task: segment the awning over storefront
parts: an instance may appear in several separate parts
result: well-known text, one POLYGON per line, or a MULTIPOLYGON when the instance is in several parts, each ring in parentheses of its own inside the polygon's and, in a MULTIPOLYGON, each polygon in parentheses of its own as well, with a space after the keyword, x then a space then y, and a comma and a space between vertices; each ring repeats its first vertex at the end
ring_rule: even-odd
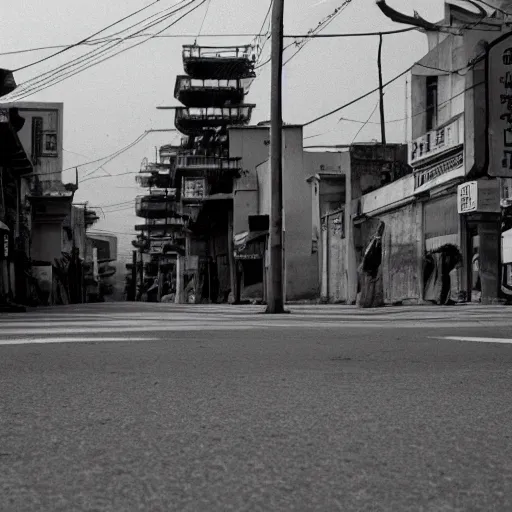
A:
POLYGON ((243 251, 249 243, 259 241, 263 241, 268 234, 268 231, 264 231, 250 232, 248 231, 235 235, 234 239, 234 243, 235 249, 243 251))
POLYGON ((263 231, 249 231, 238 234, 234 237, 235 258, 240 260, 255 259, 260 259, 264 258, 266 237, 268 236, 268 230, 263 231))

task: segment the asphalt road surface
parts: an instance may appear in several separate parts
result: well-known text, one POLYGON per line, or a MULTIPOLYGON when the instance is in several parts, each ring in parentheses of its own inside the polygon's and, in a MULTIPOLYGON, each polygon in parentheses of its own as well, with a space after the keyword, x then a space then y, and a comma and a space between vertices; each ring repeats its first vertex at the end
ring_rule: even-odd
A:
POLYGON ((107 304, 39 310, 26 314, 0 316, 0 510, 10 512, 135 511, 512 511, 512 308, 501 307, 411 307, 362 310, 346 307, 293 307, 290 315, 269 318, 259 307, 179 306, 160 304, 107 304))

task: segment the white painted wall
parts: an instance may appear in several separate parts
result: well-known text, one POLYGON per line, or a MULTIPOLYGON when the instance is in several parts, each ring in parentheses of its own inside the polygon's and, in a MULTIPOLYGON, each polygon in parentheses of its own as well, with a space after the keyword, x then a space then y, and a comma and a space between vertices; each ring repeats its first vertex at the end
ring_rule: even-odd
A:
MULTIPOLYGON (((372 216, 377 214, 381 211, 395 207, 397 207, 406 200, 411 199, 414 193, 414 177, 410 175, 403 178, 367 194, 361 197, 361 213, 372 216)), ((355 204, 358 204, 356 199, 355 204)))
POLYGON ((502 263, 512 263, 512 229, 503 234, 502 241, 502 263))

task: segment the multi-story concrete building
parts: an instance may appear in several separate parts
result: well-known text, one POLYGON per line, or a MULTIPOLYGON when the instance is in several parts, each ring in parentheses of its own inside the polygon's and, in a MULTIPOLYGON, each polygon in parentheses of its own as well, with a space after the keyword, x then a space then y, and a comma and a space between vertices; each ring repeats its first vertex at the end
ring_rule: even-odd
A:
MULTIPOLYGON (((23 227, 21 209, 21 184, 23 176, 33 172, 32 164, 19 138, 19 132, 22 128, 25 121, 19 114, 17 108, 1 108, 0 113, 0 244, 0 308, 8 308, 15 307, 13 302, 24 303, 26 298, 24 276, 26 255, 20 240, 22 233, 27 234, 23 227)), ((1 92, 7 93, 12 88, 8 87, 1 92)), ((0 87, 4 87, 0 75, 0 87)))
POLYGON ((54 265, 62 256, 64 239, 63 233, 64 221, 71 216, 71 204, 78 184, 62 184, 63 157, 62 153, 63 137, 63 103, 46 103, 18 102, 16 103, 0 105, 0 109, 19 120, 16 136, 21 144, 20 153, 26 155, 23 173, 18 172, 15 182, 16 188, 16 209, 14 235, 15 241, 14 245, 19 257, 16 274, 16 289, 20 302, 27 302, 34 294, 30 289, 37 288, 43 290, 44 302, 53 300, 55 287, 60 285, 55 282, 54 265), (26 275, 31 273, 35 279, 26 282, 26 275))
MULTIPOLYGON (((138 252, 135 258, 135 278, 132 287, 138 287, 140 298, 145 290, 151 289, 156 281, 163 279, 163 273, 176 273, 176 267, 184 253, 185 239, 183 228, 185 221, 179 212, 176 203, 176 190, 173 186, 173 172, 175 164, 175 152, 177 148, 167 146, 160 149, 160 162, 148 163, 146 159, 142 163, 141 172, 137 177, 137 182, 144 188, 148 189, 146 195, 138 196, 136 200, 135 210, 137 216, 144 219, 144 223, 138 224, 134 227, 140 234, 133 243, 134 247, 138 252)), ((151 301, 161 299, 162 281, 150 296, 151 301)))
POLYGON ((137 213, 151 219, 136 228, 148 234, 134 243, 144 253, 152 252, 150 246, 156 242, 156 235, 168 236, 172 230, 171 239, 164 244, 159 240, 159 257, 146 262, 159 277, 158 289, 160 290, 162 275, 171 271, 175 277, 175 301, 212 302, 227 301, 232 288, 233 276, 232 228, 233 208, 233 183, 240 170, 238 160, 228 158, 227 126, 249 124, 254 105, 243 104, 247 90, 246 85, 254 76, 254 63, 251 46, 214 48, 187 45, 183 47, 183 62, 186 74, 177 77, 174 95, 184 106, 174 107, 176 127, 184 136, 180 145, 161 147, 160 163, 146 165, 138 182, 147 186, 157 178, 155 171, 159 168, 160 182, 167 177, 165 198, 139 198, 137 213), (162 270, 162 258, 171 266, 162 270), (149 200, 152 204, 150 209, 144 206, 149 200))
MULTIPOLYGON (((285 267, 285 296, 288 301, 320 299, 337 303, 355 303, 357 294, 357 270, 364 248, 364 235, 370 236, 373 223, 369 220, 363 230, 364 215, 360 211, 360 198, 371 191, 381 187, 382 183, 397 180, 410 170, 406 164, 406 149, 405 145, 389 144, 385 146, 372 144, 327 148, 303 148, 303 131, 301 126, 285 125, 283 147, 283 188, 285 267)), ((237 243, 248 246, 247 261, 242 255, 240 264, 249 283, 260 282, 257 292, 260 297, 265 294, 265 272, 261 273, 261 263, 254 263, 255 252, 265 256, 265 245, 260 242, 264 232, 251 233, 250 221, 257 216, 268 216, 270 208, 270 173, 268 157, 269 126, 250 126, 246 127, 233 127, 229 129, 230 157, 240 158, 242 175, 235 183, 233 227, 237 243), (258 246, 251 249, 251 242, 258 246)), ((263 257, 265 270, 269 259, 263 257)), ((242 289, 242 298, 247 291, 242 289)))
POLYGON ((511 285, 506 270, 501 264, 502 252, 500 248, 502 211, 501 206, 506 203, 505 190, 506 181, 496 179, 496 170, 489 166, 488 99, 486 86, 492 78, 487 64, 492 43, 509 31, 502 11, 484 4, 446 1, 444 19, 434 25, 419 18, 408 18, 389 7, 384 0, 377 0, 378 4, 386 15, 395 21, 416 24, 424 30, 428 39, 429 53, 413 67, 411 81, 411 140, 408 159, 414 173, 361 198, 362 213, 386 222, 383 254, 393 262, 393 268, 383 271, 384 294, 388 302, 433 300, 437 302, 478 300, 495 301, 511 285), (424 272, 426 260, 436 254, 442 267, 443 256, 437 251, 457 247, 462 260, 451 272, 451 291, 441 293, 444 271, 424 272), (489 199, 485 209, 469 212, 461 207, 461 196, 467 188, 460 185, 470 181, 489 199), (502 202, 500 206, 500 185, 502 202))

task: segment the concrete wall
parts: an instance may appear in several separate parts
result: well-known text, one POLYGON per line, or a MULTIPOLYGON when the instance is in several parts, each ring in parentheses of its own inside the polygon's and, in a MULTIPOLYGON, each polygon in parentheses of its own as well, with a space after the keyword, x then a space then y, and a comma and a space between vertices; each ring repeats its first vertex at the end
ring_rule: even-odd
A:
MULTIPOLYGON (((315 167, 315 158, 308 159, 306 166, 302 143, 303 139, 302 126, 286 126, 284 130, 283 143, 283 190, 285 215, 284 222, 286 255, 285 286, 288 300, 298 300, 318 297, 320 284, 318 255, 313 250, 312 186, 307 180, 316 168, 320 169, 320 163, 315 167)), ((270 214, 269 134, 269 126, 257 127, 231 128, 229 133, 230 141, 230 156, 242 158, 243 175, 235 186, 234 213, 234 232, 239 233, 248 230, 248 214, 270 214)))
POLYGON ((327 217, 325 225, 325 230, 321 233, 328 239, 325 245, 327 248, 327 272, 325 272, 327 279, 327 299, 331 302, 335 303, 346 302, 348 298, 347 281, 347 276, 346 239, 344 235, 344 211, 327 217))
MULTIPOLYGON (((307 180, 310 175, 304 164, 302 146, 303 135, 301 127, 287 127, 284 131, 283 180, 285 247, 286 254, 285 283, 287 300, 297 300, 318 298, 320 292, 319 271, 319 263, 317 253, 313 251, 313 223, 311 205, 313 200, 312 189, 307 180)), ((270 176, 269 161, 257 167, 257 176, 259 192, 258 208, 260 214, 270 214, 270 176)))
POLYGON ((268 161, 270 148, 269 127, 231 127, 229 131, 229 144, 230 158, 242 158, 242 175, 240 179, 236 180, 234 188, 233 223, 235 234, 248 231, 248 215, 258 214, 258 200, 257 167, 268 161))
POLYGON ((248 216, 258 214, 258 199, 259 195, 257 178, 253 176, 247 176, 237 180, 234 187, 234 206, 233 211, 237 213, 233 217, 233 230, 235 234, 237 234, 248 231, 249 227, 248 222, 248 216))
POLYGON ((118 239, 116 235, 111 235, 105 234, 95 233, 91 231, 87 233, 87 237, 92 241, 93 247, 98 248, 98 260, 108 259, 109 261, 113 261, 117 260, 118 248, 118 239), (103 254, 103 251, 100 251, 99 246, 108 245, 108 254, 103 254))
POLYGON ((270 214, 271 199, 270 176, 269 162, 268 161, 263 164, 257 167, 257 176, 258 198, 258 202, 257 202, 259 214, 266 215, 270 214))
POLYGON ((288 300, 310 299, 319 297, 320 284, 318 280, 318 264, 317 255, 312 252, 312 219, 310 207, 312 200, 311 188, 307 180, 311 174, 309 169, 304 166, 303 151, 303 133, 302 128, 293 128, 284 131, 285 157, 285 163, 283 171, 283 187, 284 193, 286 257, 286 292, 288 300))
POLYGON ((54 223, 39 223, 35 222, 32 227, 31 240, 31 260, 48 262, 53 264, 55 259, 59 259, 62 255, 61 251, 62 235, 62 225, 60 222, 54 223))
POLYGON ((350 157, 348 151, 343 152, 337 151, 324 152, 304 151, 304 164, 305 170, 310 172, 311 175, 324 173, 335 174, 340 174, 344 175, 350 163, 350 157))
POLYGON ((383 239, 383 260, 382 267, 384 294, 385 302, 389 304, 406 300, 419 301, 422 297, 420 268, 422 260, 421 241, 418 236, 418 227, 422 221, 422 209, 415 204, 411 204, 400 209, 380 216, 380 220, 384 222, 386 227, 383 239))
POLYGON ((358 200, 356 199, 353 206, 360 209, 360 213, 368 215, 373 215, 383 210, 398 206, 405 201, 410 200, 414 193, 414 179, 412 174, 367 194, 363 196, 358 200))

